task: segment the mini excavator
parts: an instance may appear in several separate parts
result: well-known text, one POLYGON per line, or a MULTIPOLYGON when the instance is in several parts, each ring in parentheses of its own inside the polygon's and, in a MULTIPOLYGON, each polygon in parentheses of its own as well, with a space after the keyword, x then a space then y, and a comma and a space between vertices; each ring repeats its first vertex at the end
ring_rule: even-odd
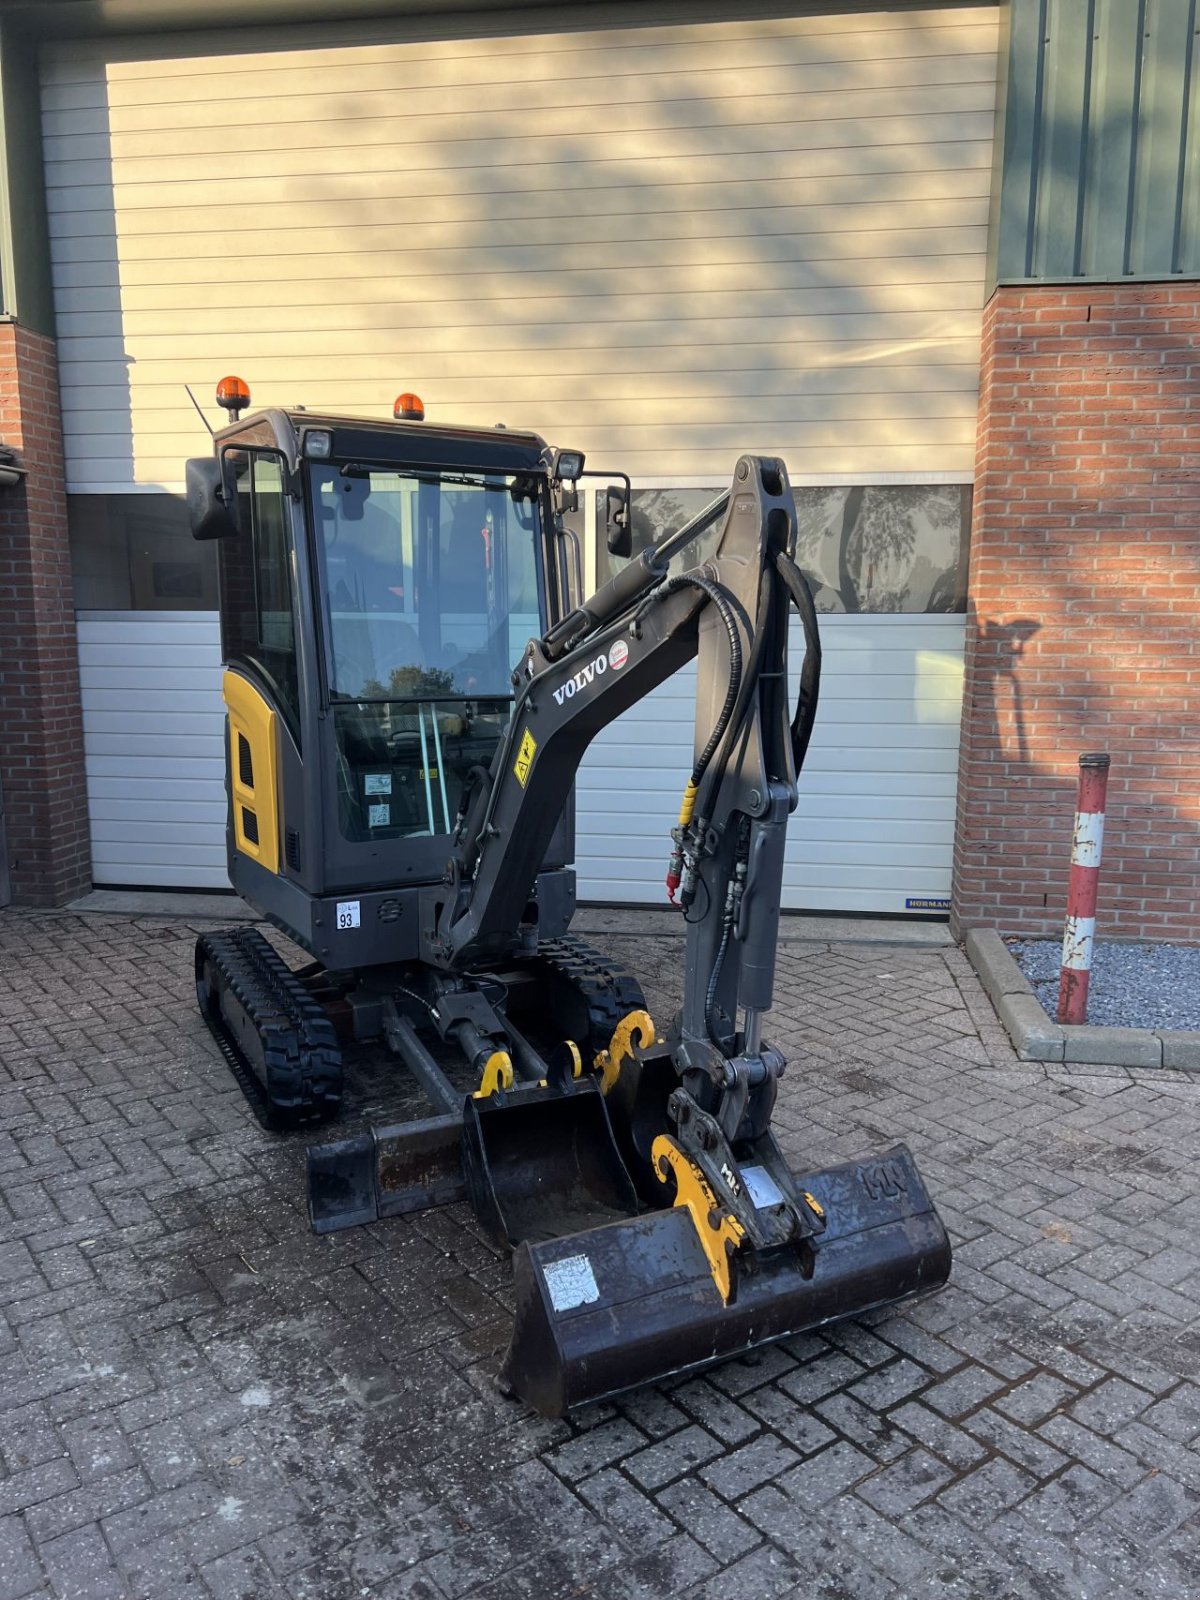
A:
POLYGON ((309 1214, 320 1232, 450 1203, 468 1201, 487 1236, 513 1253, 516 1311, 500 1383, 547 1416, 940 1286, 950 1273, 950 1244, 910 1153, 902 1144, 860 1160, 794 1175, 770 1129, 785 1057, 763 1034, 773 988, 786 829, 817 706, 821 654, 812 597, 795 560, 796 510, 782 461, 747 454, 737 461, 730 488, 684 528, 631 558, 629 479, 585 472, 583 456, 524 432, 431 424, 416 396, 401 395, 390 422, 273 408, 247 415, 247 386, 231 377, 217 391, 232 420, 214 435, 215 455, 187 463, 193 534, 217 541, 227 730, 228 868, 236 891, 313 959, 293 970, 255 927, 200 936, 195 954, 198 1004, 257 1115, 275 1130, 314 1127, 337 1113, 343 1040, 381 1040, 407 1068, 435 1114, 309 1148, 309 1214), (636 981, 568 932, 574 909, 574 780, 591 739, 690 659, 698 660, 695 756, 670 844, 667 889, 686 919, 680 1012, 660 1033, 636 981), (572 518, 583 477, 603 477, 607 545, 625 564, 588 597, 572 518), (787 668, 789 617, 797 614, 806 646, 793 708, 787 668))

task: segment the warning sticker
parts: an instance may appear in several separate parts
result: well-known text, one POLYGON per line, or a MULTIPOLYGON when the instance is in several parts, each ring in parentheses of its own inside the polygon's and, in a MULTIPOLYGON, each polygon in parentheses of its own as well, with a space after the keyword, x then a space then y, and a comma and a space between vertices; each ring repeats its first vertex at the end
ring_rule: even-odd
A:
POLYGON ((390 773, 381 774, 364 774, 364 791, 366 795, 390 795, 392 791, 392 777, 390 773))
POLYGON ((523 733, 518 755, 513 769, 521 788, 525 787, 537 748, 537 744, 527 727, 523 733))
POLYGON ((543 1269, 554 1312, 564 1312, 599 1300, 599 1290, 589 1258, 581 1253, 549 1264, 543 1269))
POLYGON ((368 806, 368 826, 373 827, 387 827, 390 823, 390 803, 377 803, 368 806))

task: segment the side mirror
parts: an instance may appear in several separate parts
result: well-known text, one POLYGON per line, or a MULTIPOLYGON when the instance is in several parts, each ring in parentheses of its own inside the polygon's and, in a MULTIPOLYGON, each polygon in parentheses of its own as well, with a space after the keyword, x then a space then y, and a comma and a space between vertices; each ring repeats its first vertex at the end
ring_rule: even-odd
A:
POLYGON ((198 540, 209 540, 237 536, 236 500, 220 460, 210 457, 189 459, 186 464, 186 500, 193 537, 198 540))
POLYGON ((631 491, 628 479, 622 486, 610 485, 606 492, 605 523, 606 540, 608 552, 615 557, 627 559, 632 555, 633 543, 630 510, 631 491))

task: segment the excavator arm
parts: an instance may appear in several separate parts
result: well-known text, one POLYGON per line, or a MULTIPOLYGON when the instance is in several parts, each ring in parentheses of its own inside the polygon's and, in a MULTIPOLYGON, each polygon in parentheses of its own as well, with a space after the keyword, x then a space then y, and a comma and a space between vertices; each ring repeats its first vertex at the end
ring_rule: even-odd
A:
MULTIPOLYGON (((663 1081, 684 1086, 671 1111, 701 1121, 708 1175, 737 1174, 733 1143, 766 1135, 785 1058, 762 1040, 762 1018, 772 999, 787 820, 797 798, 796 779, 815 717, 821 660, 815 612, 806 582, 794 562, 796 512, 785 469, 777 459, 745 456, 738 461, 730 490, 683 530, 646 552, 541 640, 531 640, 513 677, 518 696, 507 735, 460 825, 453 886, 441 913, 428 959, 465 969, 507 953, 528 911, 538 865, 592 738, 691 659, 698 657, 694 754, 672 840, 666 888, 679 896, 687 926, 682 1007, 666 1043, 674 1073, 663 1081), (796 711, 789 705, 787 668, 789 615, 794 605, 803 622, 807 648, 796 711), (711 561, 670 576, 671 555, 718 520, 721 526, 711 561)), ((820 1225, 813 1213, 793 1207, 786 1221, 789 1232, 820 1225)), ((739 1218, 751 1236, 762 1234, 748 1199, 739 1218)))

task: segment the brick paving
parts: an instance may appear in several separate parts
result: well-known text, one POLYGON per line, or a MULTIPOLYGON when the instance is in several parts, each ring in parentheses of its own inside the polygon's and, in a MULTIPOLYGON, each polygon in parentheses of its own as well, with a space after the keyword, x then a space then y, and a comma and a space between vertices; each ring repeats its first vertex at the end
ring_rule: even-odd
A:
MULTIPOLYGON (((749 1359, 593 1409, 572 1423, 533 1419, 490 1381, 507 1334, 509 1271, 459 1207, 317 1240, 302 1210, 302 1139, 273 1139, 255 1124, 194 1009, 190 928, 179 922, 8 912, 0 925, 0 1600, 36 1595, 411 1600, 625 1600, 683 1594, 714 1600, 1200 1596, 1200 1082, 1168 1071, 1021 1065, 959 951, 789 943, 782 950, 773 1034, 791 1059, 775 1125, 796 1166, 850 1157, 902 1137, 911 1144, 958 1246, 951 1286, 921 1303, 787 1341, 749 1359)), ((642 975, 655 1012, 668 1016, 678 988, 678 940, 609 936, 609 945, 642 975)), ((389 1070, 356 1063, 348 1118, 392 1115, 406 1101, 389 1070)))

